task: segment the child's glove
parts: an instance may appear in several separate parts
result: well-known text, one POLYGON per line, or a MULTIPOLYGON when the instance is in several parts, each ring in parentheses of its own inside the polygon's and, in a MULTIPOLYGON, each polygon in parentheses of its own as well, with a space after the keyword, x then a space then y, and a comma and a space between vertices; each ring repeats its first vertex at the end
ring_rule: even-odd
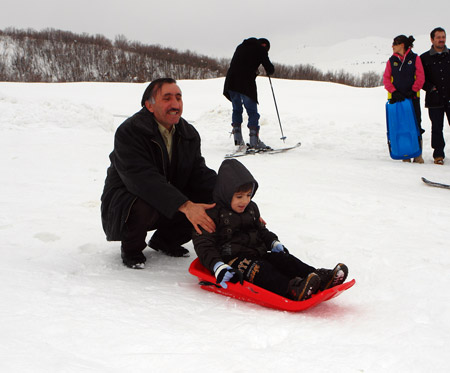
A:
POLYGON ((235 269, 228 265, 222 262, 217 262, 214 266, 213 270, 216 278, 216 283, 222 287, 226 289, 228 287, 227 282, 235 283, 239 282, 243 285, 243 274, 239 270, 235 269))
POLYGON ((274 253, 289 253, 287 249, 278 241, 273 241, 272 244, 271 252, 274 253))

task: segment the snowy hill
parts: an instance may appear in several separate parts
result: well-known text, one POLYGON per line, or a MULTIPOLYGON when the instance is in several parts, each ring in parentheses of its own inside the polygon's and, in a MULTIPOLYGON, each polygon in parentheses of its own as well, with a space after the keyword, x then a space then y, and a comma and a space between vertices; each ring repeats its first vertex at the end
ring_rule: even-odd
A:
MULTIPOLYGON (((225 59, 215 59, 187 51, 183 52, 159 46, 145 46, 124 40, 113 42, 100 35, 90 36, 86 34, 80 35, 58 30, 31 34, 26 38, 18 29, 17 34, 0 35, 0 81, 27 81, 62 82, 83 81, 142 82, 148 80, 152 76, 164 76, 172 74, 186 79, 213 78, 225 75, 228 65, 225 59)), ((285 68, 301 65, 311 65, 324 73, 335 73, 343 71, 359 79, 363 73, 373 72, 382 75, 386 62, 392 53, 392 39, 377 37, 369 37, 359 39, 351 39, 331 46, 301 45, 293 43, 292 39, 274 43, 270 52, 270 57, 275 63, 283 64, 285 68)), ((430 44, 428 35, 418 35, 416 39, 414 51, 419 54, 427 50, 430 44)))
MULTIPOLYGON (((278 62, 292 65, 299 64, 310 64, 323 71, 322 72, 343 70, 352 74, 358 75, 366 72, 373 71, 379 73, 383 73, 385 68, 386 62, 392 54, 392 49, 391 47, 393 38, 369 37, 360 39, 351 39, 334 45, 329 47, 322 47, 306 45, 299 45, 294 48, 283 48, 277 51, 275 45, 272 52, 273 59, 278 62)), ((430 42, 429 35, 414 35, 416 40, 413 49, 417 54, 421 54, 430 48, 430 42)))
POLYGON ((182 52, 169 48, 165 48, 157 45, 146 45, 136 42, 129 42, 123 37, 119 37, 113 42, 101 35, 90 36, 86 34, 77 34, 66 31, 48 29, 40 32, 29 30, 0 30, 0 81, 29 82, 78 82, 82 81, 99 82, 144 82, 155 77, 167 76, 172 74, 174 78, 197 79, 215 78, 226 74, 226 67, 216 60, 205 56, 200 56, 188 51, 182 52))
MULTIPOLYGON (((287 144, 303 142, 300 148, 284 154, 251 156, 241 159, 261 185, 255 198, 268 225, 293 254, 315 267, 333 267, 339 260, 347 264, 357 284, 340 297, 302 313, 286 313, 263 308, 202 291, 187 270, 195 255, 191 243, 187 244, 192 258, 170 258, 146 249, 148 267, 141 271, 127 269, 120 263, 120 242, 106 242, 100 223, 100 199, 116 126, 137 110, 146 84, 83 83, 59 84, 0 83, 0 172, 2 176, 0 224, 1 243, 0 286, 2 297, 0 333, 0 372, 245 372, 249 371, 268 372, 446 372, 448 368, 450 257, 448 250, 450 211, 447 204, 450 192, 425 186, 419 177, 450 183, 449 163, 442 166, 432 164, 429 121, 425 109, 423 115, 425 165, 390 160, 386 143, 384 106, 386 95, 382 88, 361 89, 326 83, 272 79, 287 144)), ((195 125, 202 137, 203 153, 209 166, 217 170, 225 154, 233 149, 230 134, 231 105, 222 95, 223 79, 179 82, 184 95, 184 117, 195 125)), ((275 147, 282 144, 269 81, 261 76, 258 80, 263 141, 275 147)))

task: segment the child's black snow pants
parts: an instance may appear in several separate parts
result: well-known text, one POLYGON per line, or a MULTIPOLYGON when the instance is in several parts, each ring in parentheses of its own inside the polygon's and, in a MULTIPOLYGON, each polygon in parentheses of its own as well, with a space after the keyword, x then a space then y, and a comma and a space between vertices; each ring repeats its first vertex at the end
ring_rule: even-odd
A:
POLYGON ((285 253, 268 253, 260 258, 239 257, 232 262, 231 266, 240 270, 243 274, 245 280, 267 290, 282 296, 286 296, 288 289, 289 281, 296 277, 304 278, 310 273, 315 271, 315 268, 304 263, 293 255, 285 253))

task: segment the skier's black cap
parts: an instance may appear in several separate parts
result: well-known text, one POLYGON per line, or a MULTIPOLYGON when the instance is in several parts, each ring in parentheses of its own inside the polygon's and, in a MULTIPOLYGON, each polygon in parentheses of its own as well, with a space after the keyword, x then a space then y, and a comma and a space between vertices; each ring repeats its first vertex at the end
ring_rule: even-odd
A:
POLYGON ((270 41, 269 43, 268 39, 264 38, 259 38, 258 40, 259 44, 263 45, 264 44, 265 46, 265 48, 268 52, 270 49, 270 41))

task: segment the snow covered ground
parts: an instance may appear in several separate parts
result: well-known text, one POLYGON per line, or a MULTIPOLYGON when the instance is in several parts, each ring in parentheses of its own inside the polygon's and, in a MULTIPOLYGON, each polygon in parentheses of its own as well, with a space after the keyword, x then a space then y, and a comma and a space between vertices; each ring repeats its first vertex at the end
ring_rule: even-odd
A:
MULTIPOLYGON (((450 183, 450 163, 440 166, 432 164, 428 111, 423 111, 425 165, 390 160, 386 143, 384 106, 386 97, 383 88, 361 89, 326 83, 272 80, 287 144, 302 142, 301 148, 283 154, 249 156, 241 159, 261 184, 255 199, 267 223, 294 255, 317 267, 333 267, 339 260, 347 264, 357 284, 339 297, 300 314, 275 311, 203 291, 187 270, 195 255, 190 242, 191 258, 170 258, 146 249, 148 267, 141 271, 128 269, 121 264, 118 242, 106 242, 100 223, 100 199, 116 126, 138 109, 145 84, 78 83, 64 84, 0 83, 0 173, 2 177, 0 223, 1 250, 0 271, 0 372, 296 372, 446 372, 450 321, 449 191, 425 186, 419 177, 450 183)), ((217 170, 225 154, 233 149, 229 135, 231 106, 221 94, 223 79, 179 82, 184 94, 184 117, 196 126, 202 137, 203 152, 209 166, 217 170)), ((262 140, 273 146, 283 146, 268 78, 258 77, 262 140)), ((444 128, 449 143, 449 127, 444 128)))

